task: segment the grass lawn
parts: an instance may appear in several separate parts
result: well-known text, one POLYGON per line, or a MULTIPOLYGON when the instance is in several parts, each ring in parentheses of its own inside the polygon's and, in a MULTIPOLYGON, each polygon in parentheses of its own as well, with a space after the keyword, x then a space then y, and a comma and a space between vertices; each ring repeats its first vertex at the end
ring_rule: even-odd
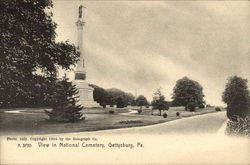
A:
POLYGON ((144 108, 142 114, 134 113, 128 113, 132 111, 136 112, 140 107, 131 107, 129 108, 96 108, 84 109, 84 115, 86 119, 80 122, 74 123, 55 123, 47 121, 48 117, 44 112, 44 108, 30 108, 0 109, 0 134, 4 134, 8 135, 13 134, 51 134, 58 133, 75 132, 92 131, 109 129, 122 128, 150 125, 160 123, 191 116, 214 112, 216 112, 214 107, 202 109, 198 109, 194 112, 185 111, 183 107, 172 107, 167 111, 168 117, 164 118, 158 115, 160 111, 154 110, 152 116, 152 110, 148 108, 144 108), (116 112, 113 114, 109 114, 109 110, 113 110, 116 112), (180 113, 179 117, 176 116, 176 112, 180 113))

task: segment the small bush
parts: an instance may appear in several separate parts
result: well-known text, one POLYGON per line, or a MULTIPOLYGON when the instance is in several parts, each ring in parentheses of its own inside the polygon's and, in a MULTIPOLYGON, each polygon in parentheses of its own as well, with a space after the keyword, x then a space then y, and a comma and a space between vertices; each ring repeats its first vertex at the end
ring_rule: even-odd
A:
POLYGON ((176 112, 176 116, 180 116, 180 113, 178 112, 176 112))
POLYGON ((213 107, 209 104, 207 104, 206 107, 213 107))
POLYGON ((114 110, 109 110, 109 114, 114 114, 114 110))
POLYGON ((100 105, 104 108, 106 108, 106 104, 104 103, 100 105))
POLYGON ((221 108, 217 107, 214 109, 217 111, 221 111, 221 108))
POLYGON ((168 114, 167 116, 167 113, 163 113, 163 118, 167 118, 168 114))
POLYGON ((138 110, 138 113, 141 114, 142 110, 138 110))
POLYGON ((231 120, 230 119, 228 123, 227 124, 226 133, 227 135, 236 136, 243 136, 250 137, 250 118, 248 116, 243 118, 238 116, 235 116, 235 121, 231 120))
POLYGON ((200 104, 198 107, 201 109, 204 109, 205 107, 205 105, 204 104, 200 104))
POLYGON ((126 107, 122 104, 117 104, 117 108, 123 108, 126 107))
POLYGON ((196 104, 192 102, 191 102, 187 104, 187 108, 191 111, 194 111, 196 107, 196 104))

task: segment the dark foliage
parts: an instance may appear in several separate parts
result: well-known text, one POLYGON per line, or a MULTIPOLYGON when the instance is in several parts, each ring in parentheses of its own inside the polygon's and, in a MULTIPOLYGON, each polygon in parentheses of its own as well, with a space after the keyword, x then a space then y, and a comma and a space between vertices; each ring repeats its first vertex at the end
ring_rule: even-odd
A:
POLYGON ((167 118, 168 114, 167 116, 167 113, 163 113, 163 118, 167 118))
POLYGON ((206 107, 213 107, 209 104, 207 104, 206 107))
POLYGON ((45 107, 49 106, 49 104, 45 99, 46 95, 51 93, 53 87, 56 79, 52 77, 44 77, 37 75, 36 76, 32 75, 31 74, 29 78, 27 77, 19 77, 16 75, 11 75, 12 79, 10 80, 0 81, 0 86, 3 88, 0 88, 0 107, 41 107, 41 106, 45 107))
POLYGON ((164 110, 168 110, 169 108, 168 102, 166 100, 165 102, 165 97, 166 96, 162 95, 161 88, 159 88, 154 94, 152 103, 150 104, 154 107, 151 109, 158 109, 160 113, 159 115, 161 116, 161 111, 164 110))
POLYGON ((106 108, 106 103, 102 103, 101 106, 104 108, 106 108))
POLYGON ((114 110, 109 110, 109 114, 114 114, 114 110))
POLYGON ((132 100, 131 105, 132 106, 136 106, 136 100, 132 100))
POLYGON ((191 102, 187 104, 187 109, 191 111, 195 111, 196 105, 194 102, 191 102))
POLYGON ((249 92, 247 86, 247 80, 237 76, 234 76, 229 78, 222 96, 223 101, 227 104, 227 116, 230 118, 235 115, 243 117, 250 115, 250 108, 248 100, 249 98, 249 92))
POLYGON ((173 100, 172 102, 173 106, 185 106, 186 110, 187 108, 188 103, 193 102, 197 105, 202 104, 206 101, 204 101, 203 87, 196 81, 190 79, 186 77, 183 78, 178 80, 173 90, 173 94, 172 98, 173 100))
POLYGON ((217 111, 221 111, 221 108, 217 107, 214 109, 217 111))
POLYGON ((0 59, 0 106, 5 107, 46 106, 48 105, 44 101, 44 97, 54 80, 58 65, 64 69, 68 69, 77 62, 79 55, 75 46, 66 42, 57 43, 55 40, 56 35, 55 31, 56 25, 52 20, 52 15, 49 11, 53 6, 51 0, 0 0, 0 6, 1 10, 0 15, 0 22, 1 26, 0 39, 1 44, 0 49, 1 54, 0 59), (39 75, 37 73, 38 70, 43 73, 39 75))
POLYGON ((72 83, 73 82, 68 82, 68 79, 64 78, 64 79, 55 83, 52 94, 47 96, 47 99, 50 104, 51 107, 53 108, 52 111, 45 111, 49 116, 51 121, 64 122, 74 122, 79 121, 83 119, 82 115, 83 115, 81 111, 83 108, 81 105, 77 105, 78 92, 76 88, 72 83))
POLYGON ((103 108, 105 108, 107 104, 108 103, 110 98, 109 94, 105 89, 95 85, 91 84, 90 86, 94 88, 93 97, 94 97, 94 101, 98 102, 102 107, 103 105, 103 108))
POLYGON ((140 114, 142 111, 142 106, 147 106, 148 104, 148 102, 145 96, 141 95, 137 97, 136 100, 136 105, 139 106, 140 106, 140 112, 138 111, 140 114))
POLYGON ((126 105, 122 97, 118 97, 117 102, 117 108, 124 108, 126 105))
POLYGON ((118 108, 118 102, 119 100, 120 107, 122 101, 122 103, 123 105, 121 106, 125 107, 128 105, 132 105, 130 104, 134 103, 135 98, 134 97, 131 93, 127 93, 119 89, 113 88, 105 90, 108 92, 109 96, 108 102, 107 105, 117 105, 118 108))
POLYGON ((204 109, 205 107, 205 105, 204 104, 200 104, 198 107, 201 109, 204 109))

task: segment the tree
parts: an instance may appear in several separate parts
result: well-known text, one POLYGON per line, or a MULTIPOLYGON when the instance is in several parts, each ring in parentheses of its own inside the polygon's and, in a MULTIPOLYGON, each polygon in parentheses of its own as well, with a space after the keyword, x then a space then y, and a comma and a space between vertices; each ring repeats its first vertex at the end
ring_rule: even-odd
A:
POLYGON ((124 108, 125 106, 125 105, 124 101, 122 97, 118 97, 117 100, 117 104, 116 102, 117 108, 124 108))
POLYGON ((187 107, 188 103, 196 104, 194 105, 196 106, 204 103, 204 99, 203 88, 198 82, 190 79, 186 77, 182 77, 184 78, 178 80, 173 90, 173 95, 172 97, 173 101, 173 105, 178 106, 185 106, 186 111, 189 108, 187 107))
POLYGON ((65 76, 61 81, 58 81, 55 85, 53 89, 53 93, 52 94, 47 96, 47 100, 49 101, 52 108, 53 108, 52 111, 45 111, 48 115, 52 121, 65 122, 75 122, 84 119, 82 116, 83 115, 81 111, 84 108, 80 105, 77 105, 78 100, 76 99, 79 98, 78 93, 76 86, 71 83, 73 82, 68 82, 68 80, 65 76))
POLYGON ((118 98, 123 99, 124 97, 124 92, 122 90, 115 88, 110 88, 112 89, 107 89, 107 91, 109 95, 110 99, 109 97, 109 105, 117 105, 118 98))
MULTIPOLYGON (((44 1, 36 0, 0 0, 0 6, 1 10, 0 15, 0 22, 1 26, 0 39, 1 44, 0 49, 1 54, 0 59, 0 94, 5 96, 2 105, 16 105, 32 102, 28 99, 34 99, 32 94, 36 84, 37 78, 38 77, 48 78, 55 77, 56 73, 58 67, 68 70, 78 61, 79 53, 76 47, 68 42, 56 42, 55 39, 56 35, 55 31, 56 25, 52 20, 52 13, 48 11, 53 7, 51 0, 42 0, 44 1), (38 76, 37 72, 39 70, 43 73, 38 76)), ((45 80, 41 82, 46 82, 45 80)))
POLYGON ((122 101, 124 107, 128 105, 131 105, 133 103, 134 97, 131 93, 127 93, 119 89, 115 88, 113 88, 105 90, 108 92, 109 98, 109 103, 107 104, 111 105, 118 104, 118 98, 120 102, 122 101))
POLYGON ((93 97, 94 97, 94 101, 98 102, 99 104, 105 108, 109 101, 109 95, 107 91, 103 88, 96 85, 91 84, 90 86, 94 88, 93 97))
POLYGON ((249 102, 248 104, 249 95, 249 91, 247 85, 247 80, 237 76, 234 76, 229 78, 227 83, 225 87, 225 91, 223 92, 222 99, 227 105, 227 115, 230 119, 231 118, 235 115, 243 117, 247 115, 250 115, 249 102))
POLYGON ((164 110, 168 110, 169 108, 168 102, 166 101, 165 100, 165 96, 162 94, 161 89, 160 87, 154 94, 152 103, 153 109, 158 109, 160 113, 159 115, 161 116, 161 111, 164 110))
POLYGON ((148 102, 145 96, 141 95, 139 95, 136 99, 136 105, 139 106, 140 106, 140 110, 139 113, 142 112, 142 106, 146 106, 148 103, 148 102))
POLYGON ((135 96, 131 93, 125 93, 125 97, 128 105, 132 105, 135 99, 135 96))

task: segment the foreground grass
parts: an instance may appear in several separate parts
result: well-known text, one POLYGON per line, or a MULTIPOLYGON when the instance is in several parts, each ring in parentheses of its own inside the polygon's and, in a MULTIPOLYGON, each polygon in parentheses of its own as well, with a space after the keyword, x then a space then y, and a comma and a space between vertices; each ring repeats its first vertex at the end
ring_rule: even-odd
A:
MULTIPOLYGON (((141 114, 133 113, 127 113, 130 112, 129 108, 121 108, 123 109, 115 108, 97 108, 85 109, 83 112, 86 119, 80 122, 74 123, 55 123, 47 121, 48 117, 44 112, 44 108, 32 108, 12 109, 16 111, 20 110, 23 113, 5 113, 12 110, 10 109, 4 109, 0 110, 0 134, 47 134, 75 132, 92 131, 109 129, 122 128, 150 125, 154 124, 161 123, 186 117, 208 113, 215 112, 214 108, 197 109, 195 112, 191 112, 185 111, 183 107, 172 107, 167 111, 168 117, 164 118, 158 115, 158 111, 156 110, 152 111, 150 108, 145 108, 141 114), (110 109, 115 111, 115 114, 109 114, 110 109), (180 112, 180 117, 176 116, 176 112, 180 112)), ((131 107, 131 109, 136 111, 139 107, 131 107)))

